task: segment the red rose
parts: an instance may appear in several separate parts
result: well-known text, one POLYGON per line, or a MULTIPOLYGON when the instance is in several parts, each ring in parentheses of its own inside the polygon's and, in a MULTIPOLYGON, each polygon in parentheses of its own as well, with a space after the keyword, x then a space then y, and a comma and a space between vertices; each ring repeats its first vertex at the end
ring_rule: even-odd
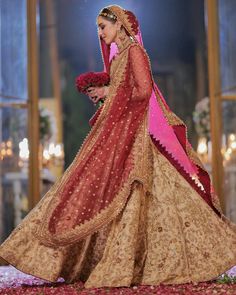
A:
POLYGON ((90 87, 99 87, 104 86, 109 84, 110 79, 109 74, 108 74, 105 72, 88 72, 78 76, 76 79, 76 86, 78 91, 86 94, 87 89, 90 87))

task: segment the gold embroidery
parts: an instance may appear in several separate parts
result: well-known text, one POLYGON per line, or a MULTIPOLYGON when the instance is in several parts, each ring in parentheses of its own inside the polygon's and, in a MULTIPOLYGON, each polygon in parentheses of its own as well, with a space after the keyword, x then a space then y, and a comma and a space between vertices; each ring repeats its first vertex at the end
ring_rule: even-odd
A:
MULTIPOLYGON (((107 227, 79 242, 63 247, 58 245, 53 247, 47 247, 34 237, 33 233, 38 225, 35 221, 42 216, 47 208, 45 203, 34 217, 16 229, 0 247, 0 255, 9 262, 22 271, 53 282, 57 281, 58 277, 62 277, 69 283, 78 280, 85 280, 85 288, 111 286, 128 286, 139 283, 148 285, 167 284, 174 284, 212 280, 236 264, 236 228, 227 218, 221 219, 213 211, 200 197, 199 195, 169 162, 156 148, 151 141, 145 143, 150 147, 141 147, 150 150, 152 166, 149 171, 149 178, 154 179, 148 196, 141 182, 133 185, 129 192, 129 197, 122 211, 107 227), (189 222, 190 226, 183 226, 185 222, 189 222)), ((143 135, 141 131, 146 129, 142 127, 139 131, 139 140, 143 135)))
MULTIPOLYGON (((187 127, 183 121, 174 113, 171 111, 167 111, 159 95, 155 89, 155 93, 159 104, 168 123, 171 126, 183 125, 185 128, 185 134, 187 141, 188 139, 188 132, 187 127)), ((197 154, 191 146, 187 145, 185 146, 187 155, 191 161, 205 171, 208 175, 208 176, 210 180, 210 177, 208 173, 200 159, 197 154)), ((222 210, 220 204, 219 199, 217 195, 214 195, 214 197, 212 200, 212 202, 215 208, 222 214, 222 210)), ((198 185, 198 181, 194 179, 194 180, 197 186, 198 185)))
MULTIPOLYGON (((82 225, 75 234, 81 234, 77 238, 87 237, 77 243, 75 238, 71 238, 72 245, 63 246, 63 235, 60 242, 44 239, 50 247, 43 245, 34 235, 44 218, 49 206, 50 199, 56 197, 56 192, 72 171, 75 165, 80 163, 94 144, 96 139, 102 128, 102 122, 106 117, 117 89, 124 76, 128 50, 121 61, 123 65, 116 70, 114 63, 112 78, 114 82, 99 118, 91 130, 74 160, 68 169, 38 204, 0 247, 0 256, 24 272, 38 276, 47 280, 56 281, 61 274, 67 282, 71 282, 75 279, 86 278, 86 287, 123 286, 129 286, 133 283, 152 284, 166 283, 171 284, 205 281, 216 277, 236 264, 236 229, 224 215, 221 220, 191 186, 156 148, 148 135, 146 115, 139 129, 131 155, 135 163, 135 167, 121 190, 110 206, 94 219, 92 231, 89 226, 89 222, 82 225), (108 224, 107 228, 99 228, 103 222, 108 224), (96 230, 100 231, 91 235, 96 230)), ((176 115, 167 112, 159 97, 158 100, 169 123, 177 126, 182 122, 176 115)), ((188 153, 195 157, 193 151, 189 148, 188 153)))
MULTIPOLYGON (((55 245, 65 245, 68 243, 72 243, 79 240, 96 231, 104 225, 110 222, 122 209, 129 194, 133 182, 137 180, 144 184, 146 188, 145 182, 150 181, 148 177, 148 173, 144 166, 145 160, 140 161, 140 154, 144 157, 148 156, 145 150, 140 153, 140 150, 137 152, 134 151, 140 146, 144 146, 138 142, 134 144, 135 147, 133 153, 131 153, 134 163, 139 163, 143 165, 142 167, 133 169, 123 187, 119 192, 110 205, 101 211, 97 216, 90 220, 85 221, 84 223, 75 227, 70 233, 70 237, 68 232, 61 233, 56 239, 48 230, 48 222, 57 201, 55 197, 56 194, 54 190, 55 195, 51 195, 52 199, 48 209, 43 220, 44 221, 41 227, 35 232, 35 236, 40 239, 43 244, 52 246, 55 245)), ((114 93, 124 77, 126 67, 128 58, 128 50, 124 50, 121 55, 116 70, 112 69, 112 82, 114 93)), ((87 141, 80 153, 73 162, 77 167, 92 147, 97 137, 91 139, 87 141)), ((112 97, 109 92, 108 98, 105 102, 104 108, 102 112, 94 126, 94 132, 98 132, 102 121, 112 102, 112 97)), ((68 172, 72 172, 73 166, 70 166, 70 171, 66 171, 63 181, 57 187, 61 187, 69 176, 68 172)), ((144 137, 143 132, 141 138, 137 135, 137 141, 150 140, 147 133, 144 137)), ((142 124, 140 128, 144 128, 142 124)))
POLYGON ((111 228, 102 258, 93 270, 85 284, 85 288, 108 286, 129 286, 135 284, 156 285, 161 283, 168 284, 176 284, 212 280, 234 265, 236 260, 236 252, 234 246, 236 242, 236 230, 232 231, 211 209, 191 186, 178 172, 162 154, 158 153, 154 145, 151 145, 153 156, 153 183, 151 196, 147 197, 141 187, 134 187, 124 210, 111 224, 111 228), (178 189, 176 189, 175 183, 178 183, 178 189), (212 253, 208 252, 209 247, 212 253))
POLYGON ((142 183, 145 188, 145 190, 149 190, 152 179, 149 172, 151 169, 150 156, 150 152, 147 151, 148 146, 146 143, 150 140, 150 136, 145 136, 146 130, 144 130, 145 123, 147 119, 145 119, 138 132, 136 138, 133 149, 131 152, 131 157, 136 164, 125 183, 109 206, 104 209, 91 220, 86 221, 82 224, 71 231, 71 237, 68 236, 68 232, 63 233, 56 239, 49 233, 47 227, 44 225, 47 225, 47 220, 51 215, 48 209, 46 216, 46 220, 44 217, 44 223, 39 229, 39 231, 35 232, 35 236, 40 239, 43 244, 49 246, 62 245, 60 246, 66 245, 69 243, 73 243, 99 230, 103 225, 107 224, 117 216, 124 206, 128 196, 129 196, 132 185, 136 180, 142 183), (140 159, 140 155, 142 155, 142 160, 140 159))

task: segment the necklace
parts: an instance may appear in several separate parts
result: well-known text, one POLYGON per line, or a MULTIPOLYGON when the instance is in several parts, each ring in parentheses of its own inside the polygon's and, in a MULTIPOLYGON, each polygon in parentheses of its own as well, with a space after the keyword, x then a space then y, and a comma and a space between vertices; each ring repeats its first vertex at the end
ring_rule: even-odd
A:
POLYGON ((131 38, 129 37, 127 38, 120 44, 119 45, 117 44, 118 50, 118 52, 119 50, 118 55, 122 52, 133 42, 131 38))
POLYGON ((110 72, 110 76, 113 76, 115 72, 116 72, 119 67, 120 63, 120 61, 123 57, 122 58, 123 54, 122 53, 128 48, 131 43, 133 43, 133 41, 132 39, 128 37, 119 45, 117 45, 118 51, 118 52, 113 58, 111 62, 110 72))

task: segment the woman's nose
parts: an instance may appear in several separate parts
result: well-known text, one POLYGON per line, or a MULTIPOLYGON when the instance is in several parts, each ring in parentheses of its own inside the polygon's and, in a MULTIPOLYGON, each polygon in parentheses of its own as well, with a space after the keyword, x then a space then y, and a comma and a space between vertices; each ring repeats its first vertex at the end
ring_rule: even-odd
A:
POLYGON ((101 38, 102 33, 101 29, 98 29, 98 33, 101 38))

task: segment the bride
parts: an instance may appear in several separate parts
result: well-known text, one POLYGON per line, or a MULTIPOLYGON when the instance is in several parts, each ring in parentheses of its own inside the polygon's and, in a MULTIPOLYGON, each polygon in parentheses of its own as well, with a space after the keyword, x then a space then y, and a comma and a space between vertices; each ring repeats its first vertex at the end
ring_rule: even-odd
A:
POLYGON ((236 228, 222 213, 217 196, 214 192, 209 176, 186 137, 186 126, 168 107, 153 80, 148 56, 143 46, 141 34, 137 19, 133 13, 113 4, 102 9, 97 18, 98 31, 105 71, 110 74, 110 85, 102 87, 91 87, 87 93, 96 104, 101 99, 105 100, 95 115, 96 120, 74 160, 62 176, 16 228, 0 247, 0 256, 21 271, 54 282, 61 276, 66 282, 85 281, 85 288, 110 286, 114 287, 138 284, 155 285, 207 281, 215 278, 236 264, 236 228))

